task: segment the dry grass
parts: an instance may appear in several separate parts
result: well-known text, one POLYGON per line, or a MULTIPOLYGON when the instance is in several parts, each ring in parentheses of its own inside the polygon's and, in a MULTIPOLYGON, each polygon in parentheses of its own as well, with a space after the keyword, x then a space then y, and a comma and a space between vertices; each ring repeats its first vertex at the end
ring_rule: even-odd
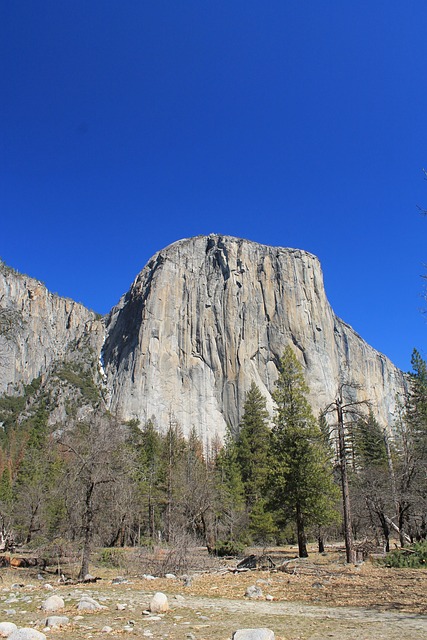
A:
MULTIPOLYGON (((59 585, 54 574, 45 574, 45 581, 37 580, 37 570, 19 569, 1 569, 1 619, 8 619, 21 625, 43 628, 44 618, 39 608, 42 600, 52 593, 46 590, 44 582, 49 581, 66 602, 65 614, 70 618, 70 625, 60 631, 49 631, 49 639, 78 640, 94 637, 120 638, 123 634, 131 637, 176 640, 226 640, 237 627, 266 626, 275 630, 277 640, 308 640, 370 638, 393 640, 420 639, 427 636, 427 597, 427 570, 386 569, 368 561, 358 566, 345 565, 342 549, 331 547, 324 556, 311 552, 308 560, 292 560, 286 566, 286 571, 252 571, 236 574, 229 570, 236 566, 236 560, 211 559, 203 548, 187 550, 184 564, 187 574, 193 577, 191 585, 186 587, 180 578, 148 580, 142 577, 144 573, 161 574, 165 568, 172 571, 172 556, 160 548, 150 552, 120 552, 115 569, 98 564, 91 567, 91 572, 102 578, 97 584, 77 585, 59 585), (155 623, 142 614, 156 590, 168 593, 172 610, 155 623), (99 612, 77 616, 76 604, 83 592, 103 602, 107 608, 99 612), (264 596, 257 601, 249 601, 244 596, 247 587, 258 582, 264 596), (112 577, 124 575, 129 581, 112 585, 112 577), (5 601, 14 592, 19 600, 8 606, 5 601), (106 624, 114 630, 108 637, 100 631, 106 624), (16 616, 4 615, 7 607, 16 608, 16 616), (119 602, 127 604, 124 612, 116 609, 119 602), (134 628, 126 631, 127 621, 134 620, 134 628), (266 601, 265 595, 271 595, 274 601, 266 601), (30 595, 32 602, 24 601, 30 595)), ((268 550, 277 564, 295 556, 295 548, 268 550)))

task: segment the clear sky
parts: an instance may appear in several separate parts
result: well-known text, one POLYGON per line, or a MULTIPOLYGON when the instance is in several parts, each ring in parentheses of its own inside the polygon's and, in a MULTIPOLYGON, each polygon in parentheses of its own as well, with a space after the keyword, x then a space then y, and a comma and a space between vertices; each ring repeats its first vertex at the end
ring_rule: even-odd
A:
POLYGON ((323 267, 327 295, 336 313, 404 370, 408 370, 414 345, 427 357, 422 274, 427 257, 427 219, 418 212, 417 205, 427 207, 427 183, 421 170, 427 166, 427 2, 423 0, 180 0, 0 0, 0 180, 0 256, 8 264, 45 282, 49 289, 105 313, 115 304, 153 253, 178 239, 213 232, 242 237, 268 244, 305 249, 319 256, 323 267))

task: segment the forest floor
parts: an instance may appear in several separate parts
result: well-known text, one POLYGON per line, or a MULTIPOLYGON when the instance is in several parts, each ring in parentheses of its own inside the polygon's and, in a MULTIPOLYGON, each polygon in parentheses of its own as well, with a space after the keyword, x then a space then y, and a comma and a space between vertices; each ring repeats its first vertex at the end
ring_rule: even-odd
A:
POLYGON ((34 626, 42 631, 47 617, 40 609, 41 603, 52 594, 62 595, 66 607, 56 615, 67 615, 71 622, 60 630, 44 631, 49 639, 82 640, 86 638, 151 638, 155 640, 226 640, 239 628, 267 627, 273 630, 278 640, 319 640, 334 639, 419 640, 427 638, 427 570, 389 569, 369 561, 356 566, 345 564, 342 550, 331 546, 323 556, 312 552, 307 560, 290 559, 295 555, 295 548, 268 550, 276 564, 288 560, 285 571, 261 570, 233 573, 236 560, 210 559, 205 550, 195 549, 186 555, 186 574, 192 578, 190 586, 185 586, 179 575, 185 571, 175 572, 178 578, 142 577, 146 574, 159 575, 154 569, 171 560, 162 549, 149 555, 118 554, 122 564, 114 569, 95 564, 90 571, 101 580, 88 584, 58 584, 56 574, 46 572, 41 578, 34 569, 0 569, 0 621, 14 622, 19 626, 34 626), (153 595, 157 590, 165 593, 169 598, 170 611, 160 616, 144 614, 153 595), (90 595, 106 608, 92 613, 79 612, 76 608, 82 595, 90 595), (263 592, 257 600, 245 597, 246 588, 256 584, 263 592), (117 585, 111 581, 121 575, 125 580, 117 585), (108 633, 102 629, 107 626, 112 630, 108 633), (49 582, 53 589, 46 587, 49 582))

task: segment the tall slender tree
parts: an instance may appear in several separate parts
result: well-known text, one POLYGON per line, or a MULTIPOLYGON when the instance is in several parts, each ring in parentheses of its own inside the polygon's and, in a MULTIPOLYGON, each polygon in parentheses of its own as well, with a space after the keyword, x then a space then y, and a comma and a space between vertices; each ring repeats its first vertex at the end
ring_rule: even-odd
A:
POLYGON ((304 378, 303 370, 291 347, 287 347, 280 362, 279 375, 273 397, 277 406, 272 436, 274 461, 272 467, 273 501, 285 516, 292 518, 296 524, 299 553, 299 557, 307 557, 306 526, 312 523, 318 524, 318 512, 325 509, 325 501, 334 504, 336 497, 336 493, 329 456, 324 443, 324 439, 307 399, 309 390, 304 378))
POLYGON ((267 482, 270 472, 270 437, 271 433, 268 423, 269 414, 266 408, 266 400, 256 385, 252 383, 245 400, 243 417, 240 424, 239 433, 236 444, 237 462, 239 466, 244 489, 246 506, 248 511, 251 536, 255 542, 264 542, 276 532, 271 512, 266 507, 266 498, 267 482))

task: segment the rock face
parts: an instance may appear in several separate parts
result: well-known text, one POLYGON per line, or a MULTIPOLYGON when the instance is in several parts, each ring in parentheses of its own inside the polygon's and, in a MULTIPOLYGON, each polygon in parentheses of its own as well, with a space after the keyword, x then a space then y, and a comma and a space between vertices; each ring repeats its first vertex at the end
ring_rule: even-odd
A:
MULTIPOLYGON (((392 425, 396 395, 404 390, 404 375, 384 356, 365 343, 353 329, 335 316, 326 298, 319 259, 305 251, 267 246, 226 236, 212 235, 178 241, 153 256, 118 304, 103 321, 79 304, 49 293, 41 283, 0 265, 0 323, 12 318, 15 332, 12 340, 0 339, 0 393, 49 373, 53 365, 72 350, 80 355, 87 352, 104 364, 95 383, 103 383, 102 396, 110 410, 124 419, 138 419, 142 424, 153 416, 160 429, 177 420, 186 435, 193 427, 206 444, 217 436, 223 438, 228 423, 234 430, 241 419, 245 395, 254 381, 266 398, 269 411, 273 412, 272 392, 278 375, 278 363, 286 345, 291 345, 305 370, 314 410, 319 410, 335 399, 339 384, 344 381, 359 383, 361 388, 353 398, 371 400, 379 420, 385 425, 392 425)), ((65 411, 58 409, 58 422, 65 411)))
POLYGON ((13 392, 16 385, 29 383, 35 378, 48 372, 50 366, 53 362, 62 359, 72 343, 76 344, 84 337, 95 336, 93 349, 100 350, 103 339, 103 326, 94 313, 74 301, 50 293, 42 283, 32 278, 18 273, 0 263, 0 328, 11 325, 11 334, 8 339, 0 329, 0 393, 13 392))
POLYGON ((377 408, 380 420, 388 424, 393 416, 396 393, 403 391, 403 375, 386 357, 367 345, 353 329, 335 316, 326 298, 319 259, 305 251, 273 247, 225 236, 211 235, 176 242, 154 256, 135 280, 130 290, 112 310, 107 320, 107 334, 103 355, 112 410, 127 418, 138 418, 142 423, 153 415, 159 425, 166 425, 175 418, 187 434, 193 426, 203 438, 224 435, 227 423, 234 429, 239 422, 246 393, 254 380, 273 409, 271 395, 278 374, 277 365, 286 345, 292 345, 306 372, 314 408, 319 410, 335 399, 339 383, 347 379, 361 384, 363 388, 358 397, 371 400, 377 408))

